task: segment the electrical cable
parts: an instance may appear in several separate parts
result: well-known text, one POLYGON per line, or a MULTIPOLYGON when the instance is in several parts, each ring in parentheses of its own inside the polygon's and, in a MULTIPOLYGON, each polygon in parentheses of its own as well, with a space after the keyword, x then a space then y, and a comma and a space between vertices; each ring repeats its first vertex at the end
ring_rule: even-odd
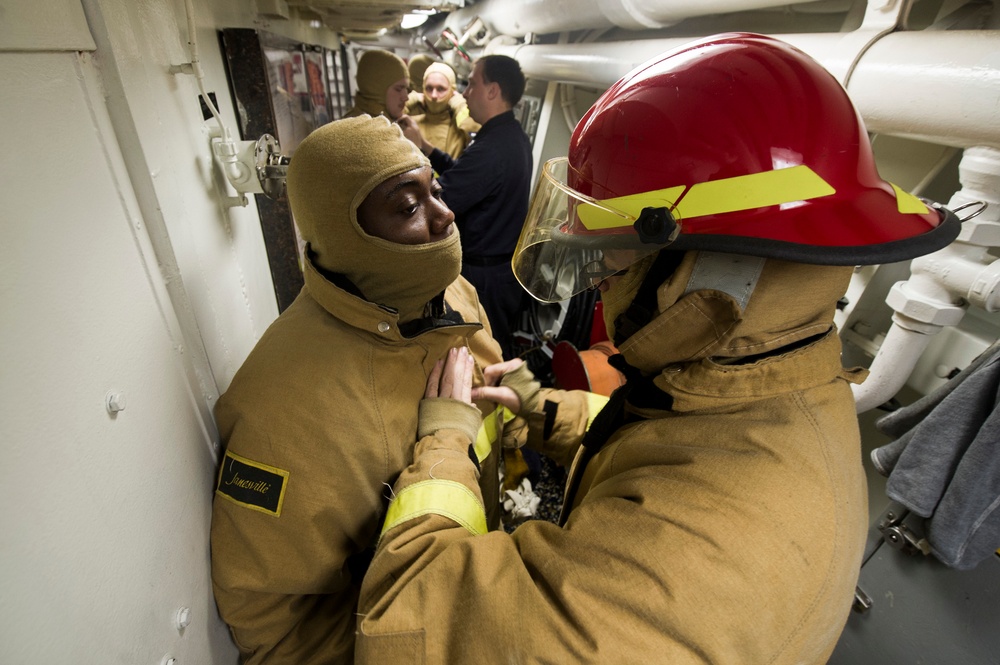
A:
POLYGON ((204 73, 201 67, 200 58, 197 42, 193 3, 193 0, 185 0, 185 7, 187 22, 189 51, 191 56, 191 66, 202 98, 219 125, 223 136, 223 141, 232 142, 232 135, 230 129, 224 123, 218 110, 206 91, 204 83, 204 73))

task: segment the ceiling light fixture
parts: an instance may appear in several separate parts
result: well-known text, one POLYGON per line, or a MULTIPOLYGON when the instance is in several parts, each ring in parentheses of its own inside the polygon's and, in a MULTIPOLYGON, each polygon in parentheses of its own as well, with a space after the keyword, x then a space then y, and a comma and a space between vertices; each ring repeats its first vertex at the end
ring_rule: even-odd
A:
POLYGON ((402 16, 400 27, 404 30, 412 29, 424 24, 428 20, 428 15, 425 13, 410 13, 402 16))

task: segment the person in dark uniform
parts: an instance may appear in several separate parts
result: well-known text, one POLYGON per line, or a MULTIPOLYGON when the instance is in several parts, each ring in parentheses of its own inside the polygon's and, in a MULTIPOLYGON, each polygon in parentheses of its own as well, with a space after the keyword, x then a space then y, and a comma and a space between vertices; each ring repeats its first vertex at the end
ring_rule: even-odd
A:
POLYGON ((430 144, 422 135, 416 123, 409 116, 398 120, 406 136, 428 156, 442 186, 444 200, 456 216, 456 223, 460 230, 463 255, 462 275, 475 286, 506 359, 512 356, 511 333, 525 296, 512 271, 511 260, 528 208, 531 184, 532 160, 530 141, 511 111, 520 100, 525 87, 525 78, 516 60, 502 55, 488 55, 476 61, 465 95, 471 117, 482 126, 471 143, 457 160, 430 144))

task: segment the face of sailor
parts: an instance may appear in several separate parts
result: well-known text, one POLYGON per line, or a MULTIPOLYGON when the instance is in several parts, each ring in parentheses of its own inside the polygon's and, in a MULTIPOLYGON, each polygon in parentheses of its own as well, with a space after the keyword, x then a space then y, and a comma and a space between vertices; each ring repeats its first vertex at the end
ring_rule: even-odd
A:
POLYGON ((441 198, 441 187, 434 177, 430 166, 423 166, 391 177, 374 188, 357 208, 358 223, 367 234, 399 244, 416 245, 439 241, 448 237, 454 230, 454 215, 441 198))
POLYGON ((477 123, 484 124, 489 118, 491 100, 499 94, 499 84, 487 82, 483 73, 483 66, 481 62, 477 62, 474 67, 469 79, 469 83, 464 92, 470 115, 477 123))
POLYGON ((391 85, 386 91, 385 105, 386 107, 386 114, 393 120, 399 119, 403 114, 408 99, 409 89, 409 78, 403 78, 391 85))
POLYGON ((427 76, 424 83, 424 95, 428 98, 434 101, 444 102, 451 98, 453 92, 450 83, 445 75, 437 72, 434 72, 427 76))

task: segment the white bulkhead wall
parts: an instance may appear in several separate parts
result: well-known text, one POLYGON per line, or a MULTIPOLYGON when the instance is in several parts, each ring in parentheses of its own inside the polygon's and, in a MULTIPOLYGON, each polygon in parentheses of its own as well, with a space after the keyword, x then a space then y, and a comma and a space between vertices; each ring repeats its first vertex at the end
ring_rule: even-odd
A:
MULTIPOLYGON (((235 651, 214 609, 208 569, 208 528, 218 440, 210 410, 255 342, 278 313, 255 207, 225 209, 222 198, 233 194, 213 165, 208 132, 215 122, 202 120, 194 78, 169 71, 190 59, 184 0, 0 0, 0 112, 8 127, 0 175, 4 219, 0 255, 0 453, 0 499, 4 505, 0 551, 0 662, 30 665, 56 663, 202 664, 235 662, 235 651)), ((215 31, 235 27, 266 29, 309 43, 336 47, 336 35, 295 20, 262 20, 254 0, 195 0, 195 22, 207 89, 217 94, 223 120, 237 128, 215 31)), ((903 187, 918 185, 941 156, 930 144, 899 139, 875 145, 882 169, 898 171, 903 187), (911 157, 922 150, 929 155, 917 167, 911 157)), ((568 134, 555 84, 550 88, 538 155, 564 152, 568 134)), ((600 43, 578 48, 596 55, 611 47, 623 58, 643 59, 638 42, 631 54, 600 43)), ((628 20, 665 23, 685 17, 651 11, 628 20)), ((997 330, 992 317, 966 317, 979 325, 984 340, 997 330)), ((967 94, 978 99, 996 89, 994 81, 979 81, 967 94)), ((877 74, 858 70, 856 86, 878 86, 877 74)), ((718 0, 713 6, 775 5, 769 1, 718 0)), ((538 66, 548 66, 546 46, 528 46, 538 66)), ((877 42, 871 56, 900 42, 903 37, 877 42)), ((580 90, 577 101, 581 111, 597 92, 580 90)), ((488 0, 480 9, 505 9, 498 0, 488 0)), ((643 5, 606 0, 604 8, 643 5)), ((677 1, 677 14, 700 5, 677 1)), ((575 71, 603 72, 574 62, 575 71)), ((996 61, 987 60, 983 71, 996 72, 996 61)), ((526 16, 507 5, 505 16, 526 16)), ((577 49, 558 46, 563 57, 577 49)))
MULTIPOLYGON (((0 178, 3 208, 3 239, 0 243, 0 405, 0 498, 4 503, 0 552, 0 662, 21 665, 61 663, 196 664, 236 662, 236 651, 216 611, 210 585, 208 532, 218 442, 211 407, 278 311, 255 206, 225 209, 221 198, 232 194, 212 162, 208 123, 203 120, 194 78, 170 73, 170 67, 190 61, 184 2, 169 0, 0 0, 0 112, 7 128, 0 178)), ((216 0, 194 3, 207 90, 217 93, 224 120, 238 131, 216 31, 224 27, 259 27, 251 1, 216 0)), ((337 39, 306 32, 294 36, 314 44, 337 39)))

